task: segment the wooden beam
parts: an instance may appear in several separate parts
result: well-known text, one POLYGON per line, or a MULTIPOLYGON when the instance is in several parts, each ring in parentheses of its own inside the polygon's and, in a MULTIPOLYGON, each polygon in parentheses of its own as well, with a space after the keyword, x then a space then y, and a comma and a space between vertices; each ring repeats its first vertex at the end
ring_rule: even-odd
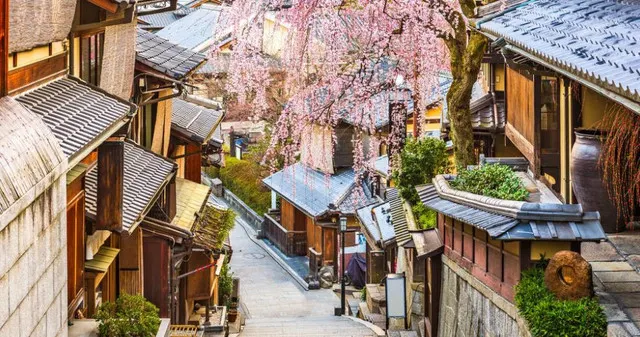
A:
POLYGON ((6 96, 8 92, 8 58, 9 54, 8 50, 9 17, 8 19, 9 11, 9 0, 0 0, 0 7, 2 11, 2 15, 0 15, 0 97, 6 96))
POLYGON ((44 81, 49 79, 66 73, 67 67, 67 52, 65 52, 60 54, 32 64, 12 70, 8 74, 5 78, 6 80, 6 85, 5 89, 9 92, 7 93, 14 95, 20 92, 40 84, 44 81))
POLYGON ((505 128, 505 134, 524 156, 528 160, 531 165, 534 163, 534 147, 514 126, 507 122, 505 128))
POLYGON ((93 4, 111 13, 116 13, 119 7, 118 5, 110 0, 87 0, 88 2, 93 4))
POLYGON ((124 137, 112 137, 100 146, 98 152, 98 184, 96 229, 103 230, 123 231, 123 209, 124 187, 124 137))

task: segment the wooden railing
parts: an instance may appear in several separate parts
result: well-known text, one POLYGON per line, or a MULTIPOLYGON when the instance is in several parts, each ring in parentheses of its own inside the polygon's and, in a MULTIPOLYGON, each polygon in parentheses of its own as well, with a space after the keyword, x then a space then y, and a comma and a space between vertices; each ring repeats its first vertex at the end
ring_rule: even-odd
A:
POLYGON ((262 227, 263 235, 272 242, 284 253, 289 256, 303 256, 307 255, 306 231, 290 231, 281 226, 278 221, 273 218, 269 214, 265 214, 264 218, 264 222, 262 227))

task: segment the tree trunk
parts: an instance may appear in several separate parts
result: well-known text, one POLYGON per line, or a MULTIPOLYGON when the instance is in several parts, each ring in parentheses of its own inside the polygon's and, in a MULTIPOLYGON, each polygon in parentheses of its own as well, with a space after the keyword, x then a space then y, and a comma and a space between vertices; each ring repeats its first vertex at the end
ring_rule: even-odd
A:
POLYGON ((456 167, 464 167, 475 164, 473 128, 471 122, 471 115, 469 110, 473 87, 477 79, 487 42, 485 37, 472 30, 467 42, 466 34, 461 34, 454 38, 445 41, 450 52, 451 71, 453 78, 452 84, 447 94, 448 117, 451 125, 451 136, 453 143, 454 154, 456 167))

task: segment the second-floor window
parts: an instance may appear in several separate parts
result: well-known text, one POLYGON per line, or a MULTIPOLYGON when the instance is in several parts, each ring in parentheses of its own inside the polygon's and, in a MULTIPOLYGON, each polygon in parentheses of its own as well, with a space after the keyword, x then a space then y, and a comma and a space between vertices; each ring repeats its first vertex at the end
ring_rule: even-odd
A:
POLYGON ((90 35, 83 35, 80 39, 80 77, 87 82, 95 85, 99 85, 102 65, 104 40, 104 31, 90 35))

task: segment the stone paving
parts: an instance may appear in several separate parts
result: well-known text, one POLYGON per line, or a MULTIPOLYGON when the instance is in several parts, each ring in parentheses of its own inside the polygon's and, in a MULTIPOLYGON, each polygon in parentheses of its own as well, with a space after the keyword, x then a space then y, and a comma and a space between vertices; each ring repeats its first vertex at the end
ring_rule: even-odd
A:
POLYGON ((339 298, 329 289, 306 291, 265 251, 248 227, 241 225, 242 219, 238 219, 230 235, 230 240, 234 251, 231 262, 231 270, 235 276, 240 278, 240 299, 241 309, 246 316, 246 325, 241 337, 261 336, 362 336, 377 336, 374 332, 364 325, 349 318, 333 316, 334 308, 339 305, 339 298))
POLYGON ((597 244, 593 243, 582 243, 582 254, 592 266, 594 277, 594 289, 607 316, 609 336, 640 336, 640 273, 640 264, 640 233, 632 232, 628 233, 608 235, 609 241, 597 244))

